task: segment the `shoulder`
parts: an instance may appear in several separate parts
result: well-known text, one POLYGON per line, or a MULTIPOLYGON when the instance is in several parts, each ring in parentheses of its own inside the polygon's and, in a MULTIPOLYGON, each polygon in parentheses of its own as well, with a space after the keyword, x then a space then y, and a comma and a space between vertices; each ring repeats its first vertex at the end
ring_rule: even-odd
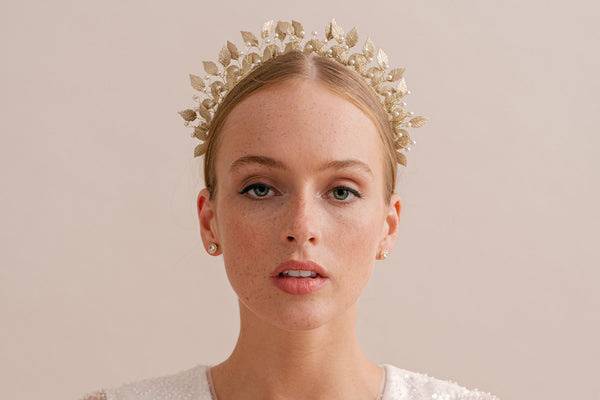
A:
POLYGON ((202 400, 210 400, 210 393, 205 374, 207 365, 198 364, 192 367, 172 373, 158 376, 139 379, 86 394, 79 400, 163 400, 179 398, 184 399, 192 398, 202 400))
POLYGON ((409 371, 386 363, 386 368, 390 375, 385 390, 384 400, 403 398, 401 399, 420 400, 430 399, 437 400, 501 400, 493 394, 474 388, 468 388, 457 383, 451 380, 445 380, 430 376, 424 373, 409 371))

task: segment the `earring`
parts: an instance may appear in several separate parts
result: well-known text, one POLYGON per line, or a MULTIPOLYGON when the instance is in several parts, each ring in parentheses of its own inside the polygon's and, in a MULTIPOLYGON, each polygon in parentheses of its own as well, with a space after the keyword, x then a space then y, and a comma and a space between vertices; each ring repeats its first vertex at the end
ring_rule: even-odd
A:
POLYGON ((210 243, 210 244, 208 248, 208 252, 211 254, 215 253, 217 250, 217 244, 215 243, 210 243))
POLYGON ((384 249, 381 253, 381 257, 384 259, 386 259, 388 257, 389 253, 390 252, 386 249, 385 251, 384 249))

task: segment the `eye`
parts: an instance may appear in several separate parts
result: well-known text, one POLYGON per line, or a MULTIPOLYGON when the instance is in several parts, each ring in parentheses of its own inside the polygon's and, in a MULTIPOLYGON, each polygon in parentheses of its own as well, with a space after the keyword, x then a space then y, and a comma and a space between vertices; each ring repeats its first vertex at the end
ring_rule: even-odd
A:
POLYGON ((266 197, 265 195, 260 193, 268 193, 268 190, 272 188, 272 187, 266 184, 262 183, 255 183, 247 186, 238 193, 240 194, 244 194, 250 191, 254 191, 253 192, 258 195, 256 197, 250 196, 248 197, 253 198, 262 198, 266 197))
MULTIPOLYGON (((244 195, 249 192, 253 192, 257 196, 247 196, 253 199, 262 198, 266 198, 269 190, 273 188, 269 185, 262 183, 255 183, 247 186, 238 193, 244 195)), ((350 192, 354 197, 361 198, 362 196, 359 192, 351 188, 344 186, 337 186, 330 191, 334 194, 334 199, 340 200, 339 203, 350 203, 349 201, 345 201, 348 197, 350 192)))
MULTIPOLYGON (((336 199, 340 199, 339 198, 335 196, 335 194, 340 194, 342 198, 340 200, 344 200, 348 198, 348 193, 351 193, 354 197, 361 198, 362 196, 359 192, 355 190, 345 186, 339 186, 332 189, 332 191, 336 199)), ((347 201, 340 201, 343 203, 350 203, 347 201)))

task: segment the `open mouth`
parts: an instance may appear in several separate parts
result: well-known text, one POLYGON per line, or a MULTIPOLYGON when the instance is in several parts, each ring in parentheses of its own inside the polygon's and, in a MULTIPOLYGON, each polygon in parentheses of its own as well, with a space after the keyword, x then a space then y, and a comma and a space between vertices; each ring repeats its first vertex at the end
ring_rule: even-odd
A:
POLYGON ((316 273, 314 275, 310 276, 294 276, 285 274, 282 272, 278 274, 277 277, 280 278, 287 279, 285 278, 294 279, 314 279, 323 278, 320 274, 316 273))
POLYGON ((312 276, 297 276, 285 274, 283 272, 276 275, 271 278, 274 284, 280 289, 290 294, 299 295, 313 293, 324 287, 329 283, 330 279, 314 272, 312 276))

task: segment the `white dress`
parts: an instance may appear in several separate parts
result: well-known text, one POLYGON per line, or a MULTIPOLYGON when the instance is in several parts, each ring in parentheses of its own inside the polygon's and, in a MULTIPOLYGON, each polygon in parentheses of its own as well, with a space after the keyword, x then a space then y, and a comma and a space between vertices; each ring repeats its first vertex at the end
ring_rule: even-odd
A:
MULTIPOLYGON (((213 389, 211 376, 208 372, 210 365, 199 364, 191 368, 172 374, 135 381, 110 388, 103 389, 84 395, 80 400, 217 400, 213 389)), ((385 378, 380 388, 379 399, 385 400, 500 400, 495 395, 475 389, 468 389, 452 381, 439 379, 420 373, 405 370, 390 364, 378 364, 385 369, 385 378)))

